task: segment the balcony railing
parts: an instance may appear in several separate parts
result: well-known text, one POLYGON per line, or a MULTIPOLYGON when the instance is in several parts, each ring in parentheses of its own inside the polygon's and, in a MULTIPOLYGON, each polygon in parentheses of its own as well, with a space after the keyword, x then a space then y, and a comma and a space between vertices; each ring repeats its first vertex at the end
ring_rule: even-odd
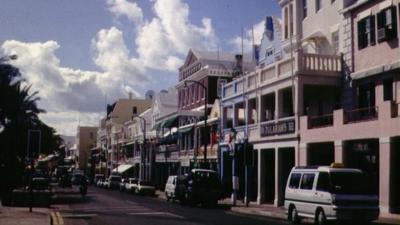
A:
POLYGON ((344 112, 344 122, 347 123, 357 122, 362 121, 369 120, 373 120, 378 118, 378 107, 376 106, 372 107, 371 107, 356 109, 344 112))
POLYGON ((334 55, 330 55, 312 54, 304 53, 301 62, 302 62, 301 66, 303 71, 327 72, 341 72, 342 68, 342 63, 341 56, 334 55))
POLYGON ((308 118, 308 128, 311 129, 316 128, 329 126, 333 126, 333 114, 324 114, 326 115, 310 116, 308 118))

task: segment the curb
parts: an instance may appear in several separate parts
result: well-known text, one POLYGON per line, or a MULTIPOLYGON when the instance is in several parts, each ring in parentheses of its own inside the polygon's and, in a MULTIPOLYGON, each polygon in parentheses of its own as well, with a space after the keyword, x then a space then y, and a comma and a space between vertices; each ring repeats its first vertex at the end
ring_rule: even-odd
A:
POLYGON ((286 220, 287 219, 286 214, 277 213, 268 211, 255 211, 243 210, 239 208, 232 207, 231 210, 232 212, 239 213, 243 215, 250 215, 263 217, 271 219, 284 220, 286 220))
POLYGON ((60 213, 58 212, 51 212, 50 215, 50 225, 64 225, 64 221, 60 213))

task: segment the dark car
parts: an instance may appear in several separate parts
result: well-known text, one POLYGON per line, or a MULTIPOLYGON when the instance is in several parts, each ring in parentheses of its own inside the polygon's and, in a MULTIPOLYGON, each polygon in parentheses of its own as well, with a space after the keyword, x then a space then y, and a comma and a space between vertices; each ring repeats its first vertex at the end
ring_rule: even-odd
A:
POLYGON ((199 203, 203 205, 215 206, 222 195, 221 189, 221 185, 219 180, 217 172, 212 170, 198 169, 193 169, 189 174, 182 176, 178 178, 177 191, 177 197, 182 203, 186 203, 195 205, 199 203))
POLYGON ((111 175, 108 179, 108 187, 106 188, 111 189, 118 189, 121 182, 121 176, 117 175, 111 175))
POLYGON ((82 179, 86 179, 84 175, 82 174, 76 173, 78 174, 73 174, 71 179, 71 183, 74 185, 80 185, 82 183, 82 179))

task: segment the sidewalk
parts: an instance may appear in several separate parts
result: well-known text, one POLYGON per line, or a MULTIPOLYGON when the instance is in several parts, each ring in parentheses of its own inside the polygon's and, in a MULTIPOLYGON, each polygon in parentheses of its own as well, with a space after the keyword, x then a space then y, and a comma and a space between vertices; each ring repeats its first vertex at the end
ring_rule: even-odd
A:
POLYGON ((33 208, 33 209, 32 213, 29 212, 29 208, 27 207, 10 207, 0 206, 0 224, 3 225, 49 225, 50 223, 50 218, 49 209, 47 208, 33 208))

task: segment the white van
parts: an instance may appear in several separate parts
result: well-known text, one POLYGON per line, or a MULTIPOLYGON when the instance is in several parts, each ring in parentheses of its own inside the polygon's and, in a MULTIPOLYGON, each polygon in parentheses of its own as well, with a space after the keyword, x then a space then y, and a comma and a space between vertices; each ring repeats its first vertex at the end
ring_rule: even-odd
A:
POLYGON ((165 193, 167 201, 171 200, 175 200, 176 198, 176 192, 177 176, 173 175, 174 176, 169 176, 167 182, 165 186, 165 193))
POLYGON ((342 220, 359 220, 366 222, 378 219, 379 213, 379 209, 378 196, 372 193, 370 186, 361 170, 356 169, 344 168, 342 164, 334 163, 330 166, 298 167, 294 167, 289 176, 286 187, 285 196, 285 209, 287 210, 288 220, 295 224, 300 222, 301 218, 309 218, 314 219, 315 224, 326 224, 327 221, 342 220))

